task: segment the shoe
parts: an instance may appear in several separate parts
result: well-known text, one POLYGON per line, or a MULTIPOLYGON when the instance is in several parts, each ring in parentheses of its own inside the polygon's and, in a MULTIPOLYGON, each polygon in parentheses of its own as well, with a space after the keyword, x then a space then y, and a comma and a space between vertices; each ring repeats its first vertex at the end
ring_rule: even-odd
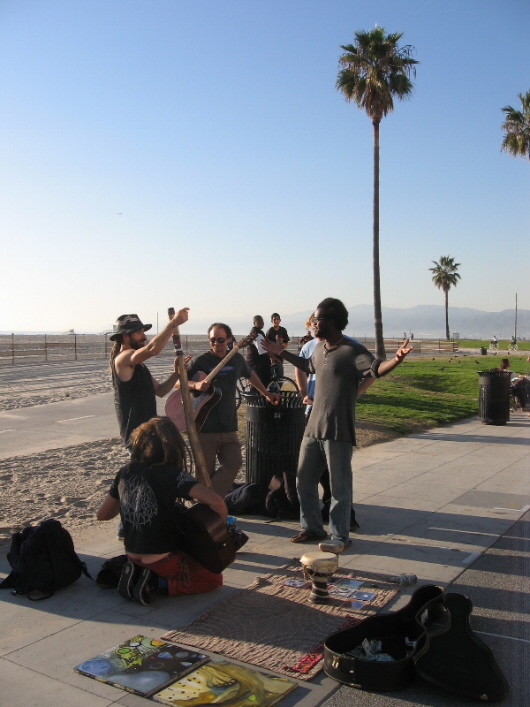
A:
POLYGON ((292 543, 302 543, 314 541, 321 541, 326 538, 327 538, 327 534, 321 535, 317 535, 305 530, 303 530, 295 536, 290 539, 292 543))
POLYGON ((140 568, 141 572, 133 590, 133 599, 144 605, 148 605, 151 601, 152 595, 154 592, 152 579, 156 576, 149 568, 140 568))
POLYGON ((129 560, 124 565, 121 574, 117 589, 119 594, 123 597, 130 600, 134 598, 133 593, 135 584, 137 582, 141 572, 141 568, 129 560))
POLYGON ((340 551, 343 552, 352 547, 352 541, 353 540, 349 539, 343 544, 343 549, 340 551))

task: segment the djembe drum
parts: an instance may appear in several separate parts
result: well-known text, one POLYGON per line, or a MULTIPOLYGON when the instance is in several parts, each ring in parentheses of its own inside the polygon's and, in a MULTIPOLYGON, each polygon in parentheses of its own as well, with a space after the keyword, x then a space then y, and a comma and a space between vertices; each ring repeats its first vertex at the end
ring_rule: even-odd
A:
POLYGON ((328 584, 327 586, 328 578, 332 577, 338 566, 338 558, 336 554, 329 552, 316 551, 304 554, 300 560, 303 568, 304 576, 312 581, 312 587, 310 596, 310 600, 314 603, 324 603, 329 601, 328 584))

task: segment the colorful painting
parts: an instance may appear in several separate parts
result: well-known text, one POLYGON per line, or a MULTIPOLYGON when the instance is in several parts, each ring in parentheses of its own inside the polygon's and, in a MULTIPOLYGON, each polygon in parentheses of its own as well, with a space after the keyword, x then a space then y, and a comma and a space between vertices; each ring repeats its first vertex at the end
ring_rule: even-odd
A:
POLYGON ((218 707, 269 707, 277 702, 294 689, 298 683, 285 678, 269 675, 253 669, 224 661, 208 663, 154 695, 152 699, 167 705, 179 707, 201 707, 214 704, 218 707))
POLYGON ((138 635, 75 667, 74 670, 81 674, 143 696, 148 696, 207 662, 209 659, 206 655, 155 639, 138 635))

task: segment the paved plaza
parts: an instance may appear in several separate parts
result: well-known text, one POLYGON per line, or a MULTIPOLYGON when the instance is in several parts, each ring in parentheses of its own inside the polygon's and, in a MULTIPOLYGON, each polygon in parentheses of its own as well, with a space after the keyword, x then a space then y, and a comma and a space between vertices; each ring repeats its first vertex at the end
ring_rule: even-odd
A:
MULTIPOLYGON (((484 426, 477 418, 355 451, 353 461, 354 497, 360 532, 353 536, 353 547, 340 557, 340 567, 390 574, 417 574, 419 584, 434 583, 468 595, 473 601, 472 627, 492 649, 510 683, 510 694, 502 704, 511 707, 527 707, 530 703, 530 690, 523 671, 529 665, 530 645, 529 618, 530 516, 530 417, 518 411, 505 426, 484 426)), ((192 621, 212 605, 315 546, 294 546, 289 540, 299 524, 241 517, 239 525, 251 538, 225 573, 225 586, 211 594, 175 598, 157 597, 152 605, 144 606, 126 601, 113 590, 103 590, 84 577, 50 599, 35 603, 4 590, 1 594, 0 676, 4 704, 14 707, 70 705, 100 707, 116 704, 140 707, 146 700, 75 673, 72 667, 138 633, 153 637, 192 621)), ((282 702, 283 707, 299 706, 358 707, 425 705, 432 706, 477 704, 418 682, 396 693, 368 693, 339 685, 321 672, 315 680, 304 682, 282 702)), ((89 527, 73 536, 77 551, 95 577, 104 559, 124 552, 115 536, 115 522, 89 527)), ((406 587, 388 609, 403 607, 415 587, 406 587)), ((5 577, 9 570, 6 543, 0 553, 0 570, 5 577)), ((29 449, 19 448, 18 454, 30 453, 37 442, 25 437, 29 449)), ((73 443, 85 441, 80 427, 73 443)), ((39 414, 28 409, 19 412, 24 415, 39 414)))

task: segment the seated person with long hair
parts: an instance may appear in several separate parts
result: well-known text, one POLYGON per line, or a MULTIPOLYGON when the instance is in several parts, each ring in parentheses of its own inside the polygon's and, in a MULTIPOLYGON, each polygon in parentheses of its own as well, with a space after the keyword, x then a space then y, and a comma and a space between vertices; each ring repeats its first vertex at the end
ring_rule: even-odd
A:
POLYGON ((167 579, 168 595, 191 594, 212 591, 223 584, 222 573, 212 573, 178 547, 179 535, 178 499, 192 499, 206 504, 226 522, 227 510, 224 500, 213 491, 200 484, 186 470, 184 441, 174 424, 167 417, 155 417, 136 428, 131 435, 132 445, 131 462, 118 472, 103 503, 97 512, 97 519, 103 521, 112 519, 120 513, 124 529, 125 547, 129 562, 124 566, 118 590, 125 597, 148 603, 151 572, 167 579))

